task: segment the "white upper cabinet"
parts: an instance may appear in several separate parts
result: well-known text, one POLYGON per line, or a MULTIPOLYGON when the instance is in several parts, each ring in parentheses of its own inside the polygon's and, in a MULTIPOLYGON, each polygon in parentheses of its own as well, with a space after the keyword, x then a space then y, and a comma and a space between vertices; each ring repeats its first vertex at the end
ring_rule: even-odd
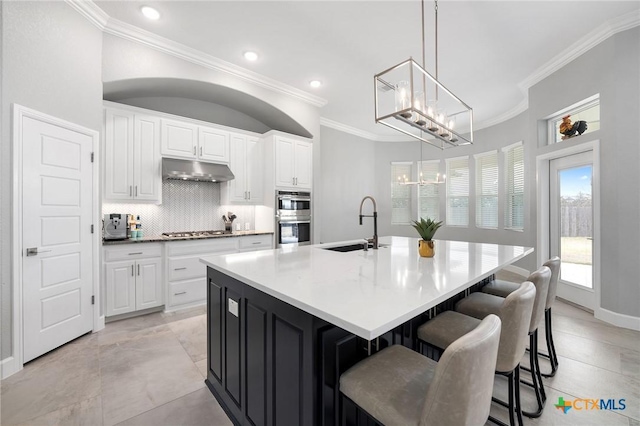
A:
POLYGON ((161 152, 162 156, 206 161, 206 162, 229 163, 229 139, 230 133, 223 130, 211 127, 201 126, 185 122, 162 118, 162 139, 161 152))
POLYGON ((201 160, 222 163, 229 163, 229 132, 213 128, 203 127, 199 127, 198 142, 199 146, 198 157, 201 160))
POLYGON ((302 188, 311 189, 312 185, 312 144, 305 141, 296 141, 294 152, 294 168, 295 186, 302 188))
POLYGON ((243 203, 247 202, 247 193, 246 172, 247 166, 246 159, 247 155, 246 136, 242 135, 231 135, 230 142, 230 161, 229 166, 235 178, 227 183, 226 190, 223 187, 223 198, 226 203, 243 203))
POLYGON ((230 141, 230 159, 229 166, 235 177, 235 178, 222 187, 222 193, 223 203, 228 204, 262 204, 264 197, 263 148, 258 138, 248 136, 239 134, 231 134, 230 141))
POLYGON ((312 183, 312 144, 306 141, 292 139, 280 137, 276 137, 275 144, 275 183, 276 187, 294 188, 311 189, 312 183))
POLYGON ((104 164, 105 176, 104 199, 110 201, 129 201, 133 200, 161 202, 161 162, 159 153, 160 133, 160 120, 154 117, 136 114, 132 112, 106 109, 105 114, 105 139, 104 164))
POLYGON ((198 126, 185 122, 166 119, 162 119, 161 152, 163 156, 167 156, 191 159, 197 159, 198 126))
POLYGON ((264 168, 263 143, 258 138, 248 137, 246 142, 247 150, 247 163, 246 176, 247 182, 248 200, 254 204, 259 204, 263 202, 264 196, 264 168))
POLYGON ((159 151, 160 131, 160 119, 149 116, 144 116, 136 114, 134 120, 134 198, 140 200, 156 201, 161 199, 161 190, 162 186, 161 177, 161 163, 159 151))
POLYGON ((105 174, 104 198, 108 200, 131 200, 133 196, 133 129, 134 114, 129 112, 107 109, 105 112, 105 149, 103 157, 105 174))

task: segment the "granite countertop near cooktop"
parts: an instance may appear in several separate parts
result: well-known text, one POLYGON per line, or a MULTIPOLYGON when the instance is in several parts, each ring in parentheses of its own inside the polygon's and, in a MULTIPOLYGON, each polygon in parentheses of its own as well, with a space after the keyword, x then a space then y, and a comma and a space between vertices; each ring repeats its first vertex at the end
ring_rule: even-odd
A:
POLYGON ((103 240, 102 243, 105 246, 128 244, 175 241, 194 240, 199 240, 219 238, 239 237, 246 236, 271 234, 275 232, 269 231, 262 231, 251 230, 247 231, 235 231, 230 234, 211 235, 203 236, 175 237, 168 237, 163 235, 155 236, 150 236, 132 239, 132 238, 121 240, 103 240))

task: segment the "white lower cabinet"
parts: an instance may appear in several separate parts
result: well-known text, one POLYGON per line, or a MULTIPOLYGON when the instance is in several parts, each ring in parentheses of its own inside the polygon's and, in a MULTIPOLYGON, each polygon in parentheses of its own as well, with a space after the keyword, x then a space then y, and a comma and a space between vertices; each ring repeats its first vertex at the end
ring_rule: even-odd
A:
POLYGON ((201 304, 206 303, 206 277, 207 273, 206 266, 198 260, 202 257, 208 255, 233 253, 237 252, 237 238, 223 238, 198 241, 183 241, 167 242, 165 247, 166 251, 167 301, 165 311, 171 311, 201 304))
POLYGON ((166 254, 167 302, 165 310, 170 311, 206 303, 207 268, 199 259, 205 256, 255 251, 272 248, 272 235, 268 234, 231 237, 200 241, 179 241, 166 243, 166 254))
POLYGON ((207 268, 199 259, 205 256, 248 252, 272 248, 273 243, 272 234, 262 234, 201 240, 173 241, 161 243, 126 244, 103 247, 104 276, 106 307, 105 313, 107 317, 124 314, 165 305, 165 311, 173 311, 206 303, 207 268))
POLYGON ((107 317, 160 306, 164 304, 162 261, 161 253, 162 249, 161 244, 149 244, 141 249, 139 244, 133 245, 104 247, 104 257, 106 309, 105 313, 107 317))

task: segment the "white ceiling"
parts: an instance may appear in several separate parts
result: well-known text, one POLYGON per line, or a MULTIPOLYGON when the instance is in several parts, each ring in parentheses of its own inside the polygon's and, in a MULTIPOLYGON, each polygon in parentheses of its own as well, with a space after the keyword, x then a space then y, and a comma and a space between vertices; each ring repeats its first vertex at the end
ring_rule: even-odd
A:
MULTIPOLYGON (((420 1, 389 1, 146 1, 97 1, 97 5, 112 17, 323 98, 329 102, 321 110, 321 117, 379 135, 389 135, 395 132, 373 122, 373 75, 409 57, 420 58, 420 1), (162 15, 159 21, 148 21, 139 11, 142 4, 154 6, 162 15), (246 49, 259 52, 259 60, 251 64, 241 56, 246 49), (321 79, 325 85, 318 89, 311 89, 307 83, 313 79, 321 79)), ((439 81, 474 109, 475 128, 517 109, 526 101, 526 93, 519 86, 538 70, 575 43, 583 39, 608 21, 640 8, 639 1, 465 1, 439 0, 439 81)), ((434 72, 433 23, 433 2, 426 1, 427 71, 434 72)))

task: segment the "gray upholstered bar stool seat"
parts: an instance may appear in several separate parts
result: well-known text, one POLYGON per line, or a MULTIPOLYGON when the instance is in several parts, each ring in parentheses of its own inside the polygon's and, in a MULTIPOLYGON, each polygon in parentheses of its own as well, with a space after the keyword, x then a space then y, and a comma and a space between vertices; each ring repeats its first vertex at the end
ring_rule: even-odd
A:
MULTIPOLYGON (((543 266, 526 279, 534 284, 536 291, 528 332, 529 336, 530 358, 532 383, 528 384, 534 388, 538 405, 537 410, 533 412, 528 412, 523 410, 523 414, 529 417, 535 418, 540 416, 544 407, 546 400, 546 394, 542 381, 537 354, 538 328, 544 313, 551 275, 551 271, 549 267, 543 266)), ((481 292, 476 292, 463 299, 456 304, 455 310, 461 313, 480 319, 491 313, 495 314, 499 314, 499 307, 505 299, 501 297, 481 292)))
MULTIPOLYGON (((542 374, 543 377, 553 377, 556 373, 558 366, 558 359, 553 338, 552 321, 552 313, 551 309, 556 297, 558 282, 560 271, 561 260, 557 255, 544 263, 543 266, 549 267, 551 271, 551 277, 548 290, 545 308, 545 333, 548 355, 540 352, 537 355, 549 358, 551 366, 551 372, 548 374, 542 374)), ((482 288, 482 292, 502 297, 505 297, 513 291, 518 288, 519 284, 513 282, 501 280, 495 280, 482 288)))
MULTIPOLYGON (((501 300, 501 306, 497 312, 503 324, 500 339, 496 368, 496 372, 507 377, 509 382, 509 401, 508 405, 510 424, 514 426, 516 417, 522 425, 522 414, 520 409, 519 376, 519 365, 525 350, 529 326, 536 292, 535 287, 531 282, 523 282, 517 290, 501 300)), ((453 311, 445 311, 419 327, 417 332, 422 350, 422 341, 441 350, 445 350, 456 340, 461 336, 475 329, 480 323, 479 319, 453 311)), ((502 424, 502 422, 492 419, 495 423, 502 424)))
POLYGON ((341 420, 344 424, 343 396, 349 398, 377 422, 387 426, 432 425, 444 426, 481 425, 485 423, 489 413, 501 326, 500 319, 492 314, 486 318, 472 331, 452 343, 437 363, 403 346, 393 345, 363 360, 340 376, 341 404, 341 420))

